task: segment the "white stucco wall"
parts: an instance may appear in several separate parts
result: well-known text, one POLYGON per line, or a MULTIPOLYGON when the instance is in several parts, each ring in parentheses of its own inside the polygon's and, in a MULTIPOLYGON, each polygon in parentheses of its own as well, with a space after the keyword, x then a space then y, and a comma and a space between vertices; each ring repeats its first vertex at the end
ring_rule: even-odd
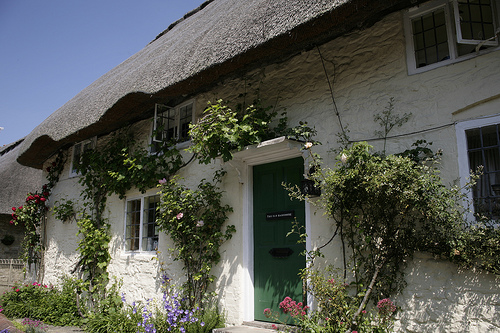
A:
MULTIPOLYGON (((393 130, 392 135, 402 135, 387 142, 387 152, 398 152, 410 148, 412 143, 421 138, 433 143, 432 149, 443 149, 442 175, 446 182, 453 182, 458 178, 457 147, 454 122, 499 112, 500 52, 492 52, 472 59, 411 76, 407 74, 402 13, 394 13, 371 28, 333 41, 320 47, 326 68, 325 72, 317 49, 313 49, 282 63, 271 65, 247 74, 246 80, 236 79, 227 81, 196 98, 196 108, 199 113, 207 101, 222 98, 233 104, 243 101, 237 95, 247 91, 247 104, 256 96, 255 89, 265 105, 276 105, 279 111, 286 109, 291 126, 305 120, 319 131, 316 139, 324 143, 315 150, 322 155, 327 165, 333 165, 335 156, 330 150, 338 147, 339 122, 333 106, 331 93, 325 74, 333 85, 333 94, 343 125, 349 129, 349 138, 354 141, 375 139, 374 131, 379 129, 372 117, 387 107, 390 97, 394 98, 395 112, 401 114, 411 112, 412 116, 408 123, 393 130)), ((396 302, 402 309, 395 327, 402 332, 479 332, 500 330, 499 301, 499 279, 484 273, 458 271, 454 265, 420 254, 408 268, 408 286, 402 294, 396 297, 396 302)), ((229 324, 240 324, 243 320, 252 320, 251 250, 249 219, 251 188, 251 168, 244 162, 236 160, 222 165, 228 172, 224 180, 225 202, 234 207, 229 222, 236 226, 237 232, 230 241, 223 245, 221 263, 215 270, 220 279, 216 282, 219 298, 225 309, 229 324)), ((111 251, 113 257, 109 270, 111 275, 123 280, 123 290, 130 301, 153 297, 159 293, 159 266, 162 262, 169 275, 181 281, 180 264, 169 258, 169 240, 164 234, 159 239, 160 258, 154 261, 155 253, 128 253, 123 250, 123 238, 125 201, 113 196, 107 199, 113 237, 111 251)), ((53 282, 63 273, 68 273, 76 261, 77 231, 75 223, 64 224, 50 217, 46 227, 47 247, 45 258, 45 282, 53 282)), ((333 224, 311 205, 307 221, 310 231, 310 247, 320 246, 328 240, 334 229, 333 224)), ((208 167, 194 162, 180 172, 188 184, 195 186, 201 178, 211 178, 212 172, 222 164, 218 160, 208 167)), ((78 198, 79 188, 76 178, 68 178, 66 169, 54 191, 52 202, 61 197, 78 198)), ((337 240, 324 249, 329 262, 341 266, 341 247, 337 240)), ((144 121, 134 127, 146 138, 150 133, 150 122, 144 121)), ((379 151, 382 147, 382 140, 370 141, 379 151)), ((132 190, 126 196, 131 197, 140 194, 132 190)), ((256 150, 254 158, 260 154, 256 150)))

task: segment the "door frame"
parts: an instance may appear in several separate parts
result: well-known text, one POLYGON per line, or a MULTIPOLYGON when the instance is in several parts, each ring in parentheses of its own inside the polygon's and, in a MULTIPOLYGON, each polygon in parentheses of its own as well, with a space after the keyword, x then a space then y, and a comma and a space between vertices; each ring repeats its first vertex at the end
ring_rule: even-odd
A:
MULTIPOLYGON (((243 252, 243 258, 242 262, 244 273, 242 286, 243 287, 241 301, 243 321, 254 321, 254 250, 253 227, 253 166, 285 160, 297 157, 303 157, 304 161, 304 170, 307 170, 309 163, 309 154, 307 150, 301 150, 304 144, 300 142, 281 137, 275 139, 263 142, 258 145, 251 146, 241 152, 235 153, 232 161, 227 162, 234 167, 238 173, 240 182, 243 186, 243 210, 242 214, 243 252)), ((306 250, 311 251, 311 245, 310 236, 311 234, 311 225, 310 221, 311 213, 311 208, 309 202, 305 201, 305 226, 307 235, 306 242, 306 250)), ((307 302, 309 306, 312 300, 309 294, 307 302)))

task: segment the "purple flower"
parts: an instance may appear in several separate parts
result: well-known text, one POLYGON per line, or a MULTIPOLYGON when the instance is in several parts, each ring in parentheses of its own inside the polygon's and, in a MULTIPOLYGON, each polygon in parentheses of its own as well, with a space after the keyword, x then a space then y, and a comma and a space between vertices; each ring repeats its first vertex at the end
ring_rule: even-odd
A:
POLYGON ((165 184, 167 182, 166 178, 161 179, 159 180, 159 184, 165 184))
POLYGON ((204 225, 204 221, 201 220, 197 222, 196 227, 202 227, 204 225))

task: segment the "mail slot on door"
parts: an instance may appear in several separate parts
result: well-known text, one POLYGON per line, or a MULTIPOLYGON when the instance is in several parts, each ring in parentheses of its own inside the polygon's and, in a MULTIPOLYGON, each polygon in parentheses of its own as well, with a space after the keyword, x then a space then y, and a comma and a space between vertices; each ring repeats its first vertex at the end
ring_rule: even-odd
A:
POLYGON ((272 248, 269 252, 273 258, 286 258, 293 254, 293 250, 289 248, 272 248))

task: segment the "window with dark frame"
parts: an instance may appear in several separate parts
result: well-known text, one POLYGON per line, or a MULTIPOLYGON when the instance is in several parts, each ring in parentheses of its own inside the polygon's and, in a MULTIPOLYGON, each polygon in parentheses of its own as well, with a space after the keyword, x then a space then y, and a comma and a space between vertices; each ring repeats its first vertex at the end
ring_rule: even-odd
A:
POLYGON ((498 46, 498 8, 500 0, 438 0, 423 5, 408 12, 408 22, 405 26, 406 31, 411 40, 407 43, 409 49, 408 54, 409 72, 422 68, 434 68, 443 64, 451 63, 462 57, 473 57, 476 53, 476 47, 480 50, 494 46, 498 46))
POLYGON ((472 191, 475 212, 480 213, 495 219, 500 217, 500 136, 499 125, 495 124, 466 130, 467 152, 470 169, 474 171, 481 165, 483 168, 483 174, 478 181, 472 191))
POLYGON ((70 171, 70 177, 78 176, 78 173, 76 167, 82 156, 84 152, 85 152, 94 148, 95 143, 96 139, 94 138, 89 140, 88 140, 77 143, 73 146, 73 150, 72 155, 70 171))
POLYGON ((421 67, 447 59, 449 59, 450 55, 448 45, 445 17, 443 8, 417 18, 412 21, 414 45, 415 49, 415 56, 417 67, 421 67))
POLYGON ((158 146, 167 142, 175 142, 179 143, 188 141, 190 140, 189 133, 189 126, 193 121, 193 102, 182 104, 176 107, 171 107, 161 104, 155 104, 155 110, 153 131, 152 140, 152 147, 151 151, 155 152, 159 150, 158 146))

